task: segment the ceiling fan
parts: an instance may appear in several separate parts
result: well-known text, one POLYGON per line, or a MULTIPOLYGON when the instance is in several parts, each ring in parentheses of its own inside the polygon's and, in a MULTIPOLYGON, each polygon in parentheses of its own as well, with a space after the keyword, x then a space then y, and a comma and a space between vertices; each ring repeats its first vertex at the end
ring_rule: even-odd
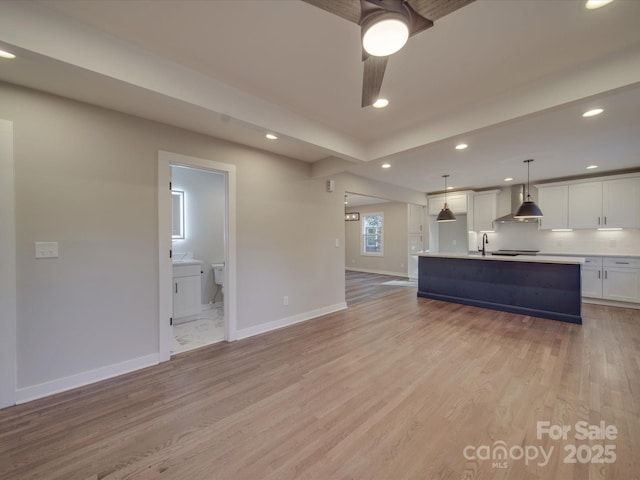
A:
POLYGON ((402 47, 408 38, 432 26, 434 21, 474 1, 475 0, 302 0, 305 2, 360 25, 363 45, 362 59, 364 66, 362 97, 362 107, 370 106, 378 99, 388 58, 402 47), (377 36, 378 32, 389 35, 379 42, 377 36))

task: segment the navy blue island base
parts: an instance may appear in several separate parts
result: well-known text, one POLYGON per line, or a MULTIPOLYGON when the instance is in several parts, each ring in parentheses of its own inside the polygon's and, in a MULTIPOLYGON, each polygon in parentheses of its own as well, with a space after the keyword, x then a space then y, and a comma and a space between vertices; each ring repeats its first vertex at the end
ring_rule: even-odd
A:
POLYGON ((564 263, 520 260, 514 261, 500 261, 488 257, 484 258, 444 256, 419 256, 418 296, 434 299, 573 323, 582 324, 581 309, 581 263, 564 263))

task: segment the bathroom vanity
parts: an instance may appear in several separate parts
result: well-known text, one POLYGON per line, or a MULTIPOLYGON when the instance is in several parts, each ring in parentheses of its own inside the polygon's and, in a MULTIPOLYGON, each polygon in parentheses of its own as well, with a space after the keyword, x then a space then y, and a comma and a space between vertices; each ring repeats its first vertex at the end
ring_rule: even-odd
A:
POLYGON ((186 318, 199 313, 201 309, 201 272, 202 262, 195 260, 173 261, 173 323, 179 323, 186 318))

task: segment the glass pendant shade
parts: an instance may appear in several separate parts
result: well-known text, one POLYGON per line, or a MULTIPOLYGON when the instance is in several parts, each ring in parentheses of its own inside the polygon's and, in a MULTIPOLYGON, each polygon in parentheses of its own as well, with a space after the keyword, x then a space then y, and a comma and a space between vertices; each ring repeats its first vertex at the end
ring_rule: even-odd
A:
POLYGON ((446 197, 447 185, 447 177, 450 175, 442 175, 445 180, 445 191, 444 206, 438 215, 436 219, 437 222, 448 222, 457 221, 455 216, 448 206, 446 197))
POLYGON ((539 207, 535 203, 532 199, 530 195, 529 176, 529 164, 534 160, 530 159, 523 162, 527 164, 527 193, 526 198, 523 202, 514 216, 514 218, 520 218, 524 219, 529 218, 539 218, 543 217, 543 214, 539 207))

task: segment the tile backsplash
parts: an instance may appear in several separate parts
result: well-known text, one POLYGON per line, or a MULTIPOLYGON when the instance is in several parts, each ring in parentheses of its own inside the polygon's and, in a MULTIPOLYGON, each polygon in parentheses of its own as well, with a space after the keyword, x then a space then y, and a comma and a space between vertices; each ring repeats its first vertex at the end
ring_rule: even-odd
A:
MULTIPOLYGON (((487 247, 489 250, 512 249, 538 250, 542 252, 573 253, 629 254, 640 255, 640 229, 626 229, 619 231, 575 230, 568 232, 554 232, 547 230, 539 230, 536 223, 529 224, 501 224, 496 226, 496 232, 488 234, 490 243, 487 247)), ((474 245, 470 244, 470 249, 474 250, 474 245)))

